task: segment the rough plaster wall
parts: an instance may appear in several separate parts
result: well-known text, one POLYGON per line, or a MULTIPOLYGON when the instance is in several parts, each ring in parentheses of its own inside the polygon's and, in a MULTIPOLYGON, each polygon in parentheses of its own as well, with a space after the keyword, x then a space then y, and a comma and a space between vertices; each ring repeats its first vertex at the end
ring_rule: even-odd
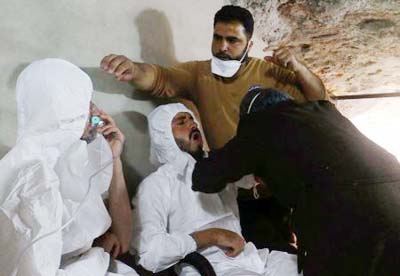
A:
POLYGON ((16 134, 16 119, 15 84, 17 76, 26 65, 35 60, 48 57, 57 57, 67 59, 84 69, 92 78, 95 89, 94 100, 98 106, 111 114, 128 137, 123 158, 127 167, 126 172, 130 185, 135 185, 153 169, 148 162, 149 146, 146 115, 154 108, 154 103, 146 96, 133 91, 129 85, 119 83, 99 70, 98 65, 103 56, 110 53, 120 53, 138 61, 169 65, 177 61, 209 58, 212 33, 212 21, 214 14, 222 5, 222 1, 208 0, 204 1, 188 0, 184 1, 164 0, 129 1, 125 0, 56 0, 0 0, 0 56, 0 159, 14 145, 16 134))
POLYGON ((398 75, 400 68, 400 1, 396 0, 232 0, 227 2, 241 5, 251 10, 254 15, 259 34, 264 42, 272 46, 278 45, 282 43, 293 46, 297 53, 324 81, 329 91, 337 95, 354 93, 400 92, 400 79, 398 75))

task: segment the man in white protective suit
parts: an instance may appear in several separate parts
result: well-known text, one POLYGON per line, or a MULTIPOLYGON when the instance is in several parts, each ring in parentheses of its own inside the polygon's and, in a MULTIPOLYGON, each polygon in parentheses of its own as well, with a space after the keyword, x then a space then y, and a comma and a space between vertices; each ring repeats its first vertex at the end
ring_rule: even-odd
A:
MULTIPOLYGON (((241 275, 279 275, 286 276, 297 275, 297 256, 278 251, 270 251, 266 248, 259 250, 250 242, 246 243, 242 237, 236 202, 237 188, 233 185, 218 194, 208 194, 192 191, 191 175, 196 160, 203 157, 203 140, 196 121, 191 111, 181 104, 169 104, 157 107, 148 117, 148 121, 151 143, 151 162, 161 164, 158 170, 150 175, 139 185, 138 192, 133 201, 134 207, 134 219, 132 249, 139 257, 139 264, 148 270, 155 272, 163 270, 176 264, 187 255, 192 252, 197 251, 207 258, 218 275, 230 276, 241 275)), ((197 271, 190 265, 179 265, 178 269, 179 275, 198 275, 197 271)))
POLYGON ((120 157, 123 147, 124 137, 110 116, 99 111, 98 117, 106 124, 96 130, 100 134, 90 143, 80 139, 88 122, 90 102, 93 89, 92 83, 88 75, 71 63, 58 59, 44 59, 32 63, 21 73, 17 81, 16 91, 18 114, 18 136, 16 144, 0 162, 0 276, 62 276, 137 275, 135 271, 119 262, 114 261, 106 251, 110 252, 114 257, 127 250, 131 233, 131 211, 122 170, 120 157), (108 213, 101 196, 108 192, 108 213), (102 247, 92 247, 93 240, 101 236, 99 243, 102 247), (109 267, 113 267, 113 272, 109 272, 109 267))

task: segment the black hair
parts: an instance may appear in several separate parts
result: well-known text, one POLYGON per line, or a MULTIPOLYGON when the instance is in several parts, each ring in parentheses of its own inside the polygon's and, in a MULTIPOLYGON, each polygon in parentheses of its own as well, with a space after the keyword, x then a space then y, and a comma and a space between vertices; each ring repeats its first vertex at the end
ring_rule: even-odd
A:
POLYGON ((285 102, 293 101, 292 97, 284 92, 282 92, 272 88, 268 88, 256 86, 251 87, 243 98, 240 105, 240 116, 241 118, 246 115, 252 113, 258 112, 274 106, 280 103, 285 102))
POLYGON ((240 22, 243 26, 248 36, 248 38, 251 38, 254 28, 254 20, 252 14, 246 9, 239 6, 229 5, 225 5, 215 14, 214 19, 214 27, 219 22, 230 23, 236 21, 240 22))

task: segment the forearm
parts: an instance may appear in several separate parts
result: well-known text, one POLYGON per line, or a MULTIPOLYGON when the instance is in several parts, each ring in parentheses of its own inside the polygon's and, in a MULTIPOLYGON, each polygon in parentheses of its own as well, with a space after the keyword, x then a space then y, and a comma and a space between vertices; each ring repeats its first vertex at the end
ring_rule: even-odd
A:
POLYGON ((215 236, 216 234, 213 228, 208 229, 194 232, 191 235, 195 241, 197 246, 197 249, 201 249, 209 247, 216 244, 215 236))
POLYGON ((132 80, 130 82, 134 87, 140 90, 146 91, 150 91, 153 88, 155 80, 156 74, 155 68, 152 65, 144 63, 134 63, 134 76, 132 80))
POLYGON ((324 85, 320 78, 310 71, 306 66, 299 62, 292 68, 295 73, 297 80, 301 87, 301 89, 306 99, 310 101, 317 100, 328 100, 328 95, 324 85))
POLYGON ((113 175, 111 183, 109 190, 109 210, 112 220, 112 224, 111 229, 113 233, 117 236, 121 244, 121 251, 125 252, 129 249, 129 245, 131 237, 132 229, 132 217, 130 203, 125 181, 123 173, 122 164, 120 158, 114 159, 113 171, 113 175))

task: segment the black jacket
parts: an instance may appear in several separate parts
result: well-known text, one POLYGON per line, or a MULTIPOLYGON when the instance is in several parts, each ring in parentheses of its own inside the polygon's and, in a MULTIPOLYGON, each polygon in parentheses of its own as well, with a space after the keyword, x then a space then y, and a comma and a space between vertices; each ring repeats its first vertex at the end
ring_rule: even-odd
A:
MULTIPOLYGON (((383 253, 389 241, 398 245, 400 229, 400 173, 399 164, 395 157, 367 138, 328 101, 319 101, 303 104, 283 103, 259 113, 250 114, 240 121, 236 136, 222 148, 210 153, 210 157, 197 163, 192 176, 193 190, 209 193, 219 192, 227 183, 235 181, 247 174, 253 173, 261 177, 269 186, 276 197, 282 202, 295 208, 295 228, 303 253, 307 255, 305 266, 306 275, 367 275, 387 270, 387 265, 382 263, 383 253), (350 270, 343 274, 343 266, 350 266, 350 270), (378 246, 382 252, 376 254, 378 246)), ((400 248, 396 247, 397 255, 391 260, 400 261, 400 248)))

